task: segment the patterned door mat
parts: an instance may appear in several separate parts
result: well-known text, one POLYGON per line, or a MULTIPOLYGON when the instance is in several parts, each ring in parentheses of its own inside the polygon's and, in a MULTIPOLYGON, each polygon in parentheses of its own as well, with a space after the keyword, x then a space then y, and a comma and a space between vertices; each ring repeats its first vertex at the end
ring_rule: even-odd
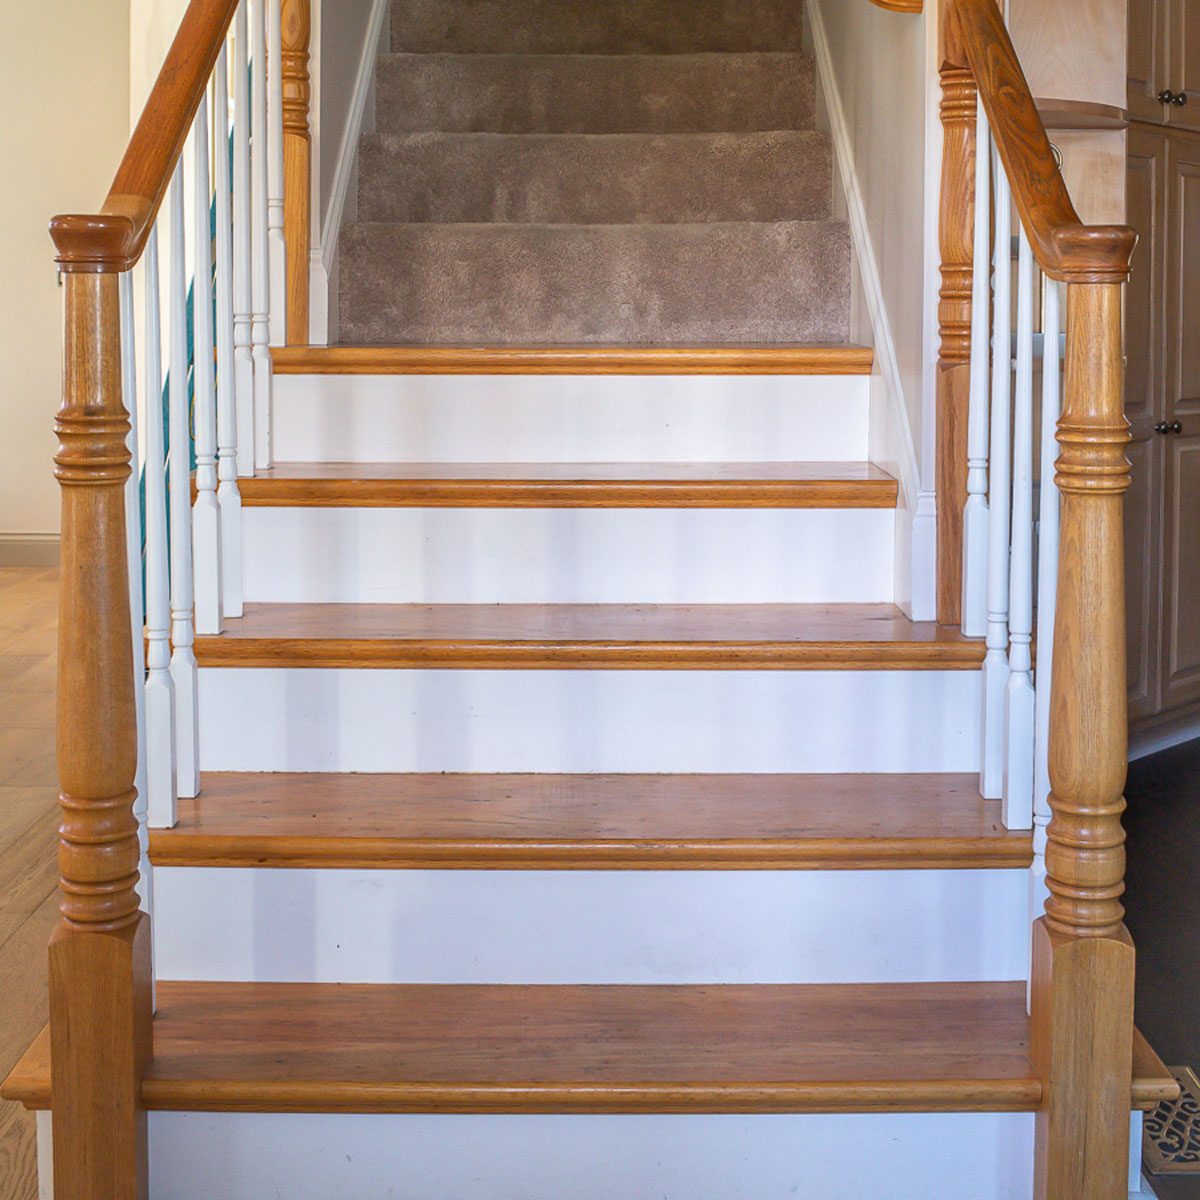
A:
POLYGON ((1163 1103, 1145 1118, 1143 1128, 1143 1167, 1152 1174, 1189 1175, 1200 1176, 1200 1078, 1191 1067, 1169 1067, 1170 1071, 1182 1088, 1180 1099, 1163 1103))

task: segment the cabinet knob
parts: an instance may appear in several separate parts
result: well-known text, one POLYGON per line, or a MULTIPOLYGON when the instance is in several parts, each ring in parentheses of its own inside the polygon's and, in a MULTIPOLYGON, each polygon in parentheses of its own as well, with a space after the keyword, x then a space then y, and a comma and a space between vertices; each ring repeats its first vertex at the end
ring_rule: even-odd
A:
POLYGON ((1181 92, 1174 95, 1172 102, 1176 107, 1182 108, 1187 106, 1189 98, 1187 92, 1181 92))
POLYGON ((1176 420, 1171 422, 1169 428, 1171 433, 1176 434, 1183 434, 1183 426, 1181 420, 1176 420))
POLYGON ((1177 100, 1176 94, 1172 91, 1168 89, 1158 92, 1157 98, 1159 102, 1165 105, 1175 104, 1177 100))
POLYGON ((1171 422, 1161 421, 1154 426, 1154 432, 1160 435, 1177 434, 1182 434, 1183 430, 1182 421, 1176 420, 1171 422))

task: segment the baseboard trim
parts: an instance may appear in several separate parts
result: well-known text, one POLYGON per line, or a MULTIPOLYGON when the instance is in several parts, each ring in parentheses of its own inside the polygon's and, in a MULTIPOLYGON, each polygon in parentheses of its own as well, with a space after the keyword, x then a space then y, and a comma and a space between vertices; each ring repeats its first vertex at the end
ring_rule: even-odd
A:
POLYGON ((1200 737, 1200 701, 1180 709, 1156 715, 1134 723, 1131 727, 1129 738, 1129 760, 1134 761, 1200 737))
POLYGON ((58 534, 0 534, 0 567, 58 567, 60 558, 60 539, 58 534))

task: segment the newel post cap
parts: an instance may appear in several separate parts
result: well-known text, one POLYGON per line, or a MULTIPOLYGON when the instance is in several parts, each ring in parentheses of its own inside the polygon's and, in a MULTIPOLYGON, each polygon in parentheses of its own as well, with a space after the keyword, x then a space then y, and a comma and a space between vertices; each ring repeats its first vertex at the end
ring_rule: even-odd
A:
POLYGON ((135 237, 135 222, 127 216, 114 214, 58 215, 50 221, 50 233, 56 249, 56 261, 62 271, 78 273, 118 273, 130 267, 135 237))

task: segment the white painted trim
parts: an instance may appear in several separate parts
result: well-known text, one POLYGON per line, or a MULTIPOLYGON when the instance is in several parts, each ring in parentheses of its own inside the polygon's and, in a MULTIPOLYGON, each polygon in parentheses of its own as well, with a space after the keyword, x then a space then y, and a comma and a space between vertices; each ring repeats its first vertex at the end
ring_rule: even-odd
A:
POLYGON ((0 533, 0 567, 58 567, 60 558, 60 536, 55 533, 0 533))
MULTIPOLYGON (((337 307, 334 293, 336 257, 340 232, 357 167, 359 140, 374 122, 368 119, 368 109, 373 93, 376 66, 389 10, 388 0, 374 0, 356 76, 350 112, 339 143, 332 190, 326 211, 322 214, 316 201, 313 206, 315 229, 310 268, 311 311, 310 316, 310 341, 314 344, 328 344, 331 332, 331 314, 337 307)), ((319 52, 316 78, 313 94, 314 111, 320 112, 319 52)), ((320 153, 315 157, 314 183, 319 176, 320 153)), ((319 18, 314 35, 314 45, 320 45, 319 18)))
POLYGON ((816 0, 806 0, 810 35, 835 159, 840 179, 862 292, 873 333, 877 373, 884 387, 883 418, 888 426, 888 443, 896 449, 898 460, 895 464, 901 487, 901 501, 897 519, 897 544, 912 551, 897 554, 896 601, 916 619, 931 619, 936 613, 927 606, 932 600, 935 564, 929 553, 936 548, 936 539, 930 540, 925 525, 931 516, 932 493, 922 493, 922 479, 912 427, 909 421, 893 334, 883 291, 879 267, 868 223, 862 187, 858 176, 848 122, 837 84, 823 18, 816 0))
POLYGON ((52 1112, 48 1111, 39 1111, 36 1115, 36 1139, 38 1200, 54 1200, 52 1112))

